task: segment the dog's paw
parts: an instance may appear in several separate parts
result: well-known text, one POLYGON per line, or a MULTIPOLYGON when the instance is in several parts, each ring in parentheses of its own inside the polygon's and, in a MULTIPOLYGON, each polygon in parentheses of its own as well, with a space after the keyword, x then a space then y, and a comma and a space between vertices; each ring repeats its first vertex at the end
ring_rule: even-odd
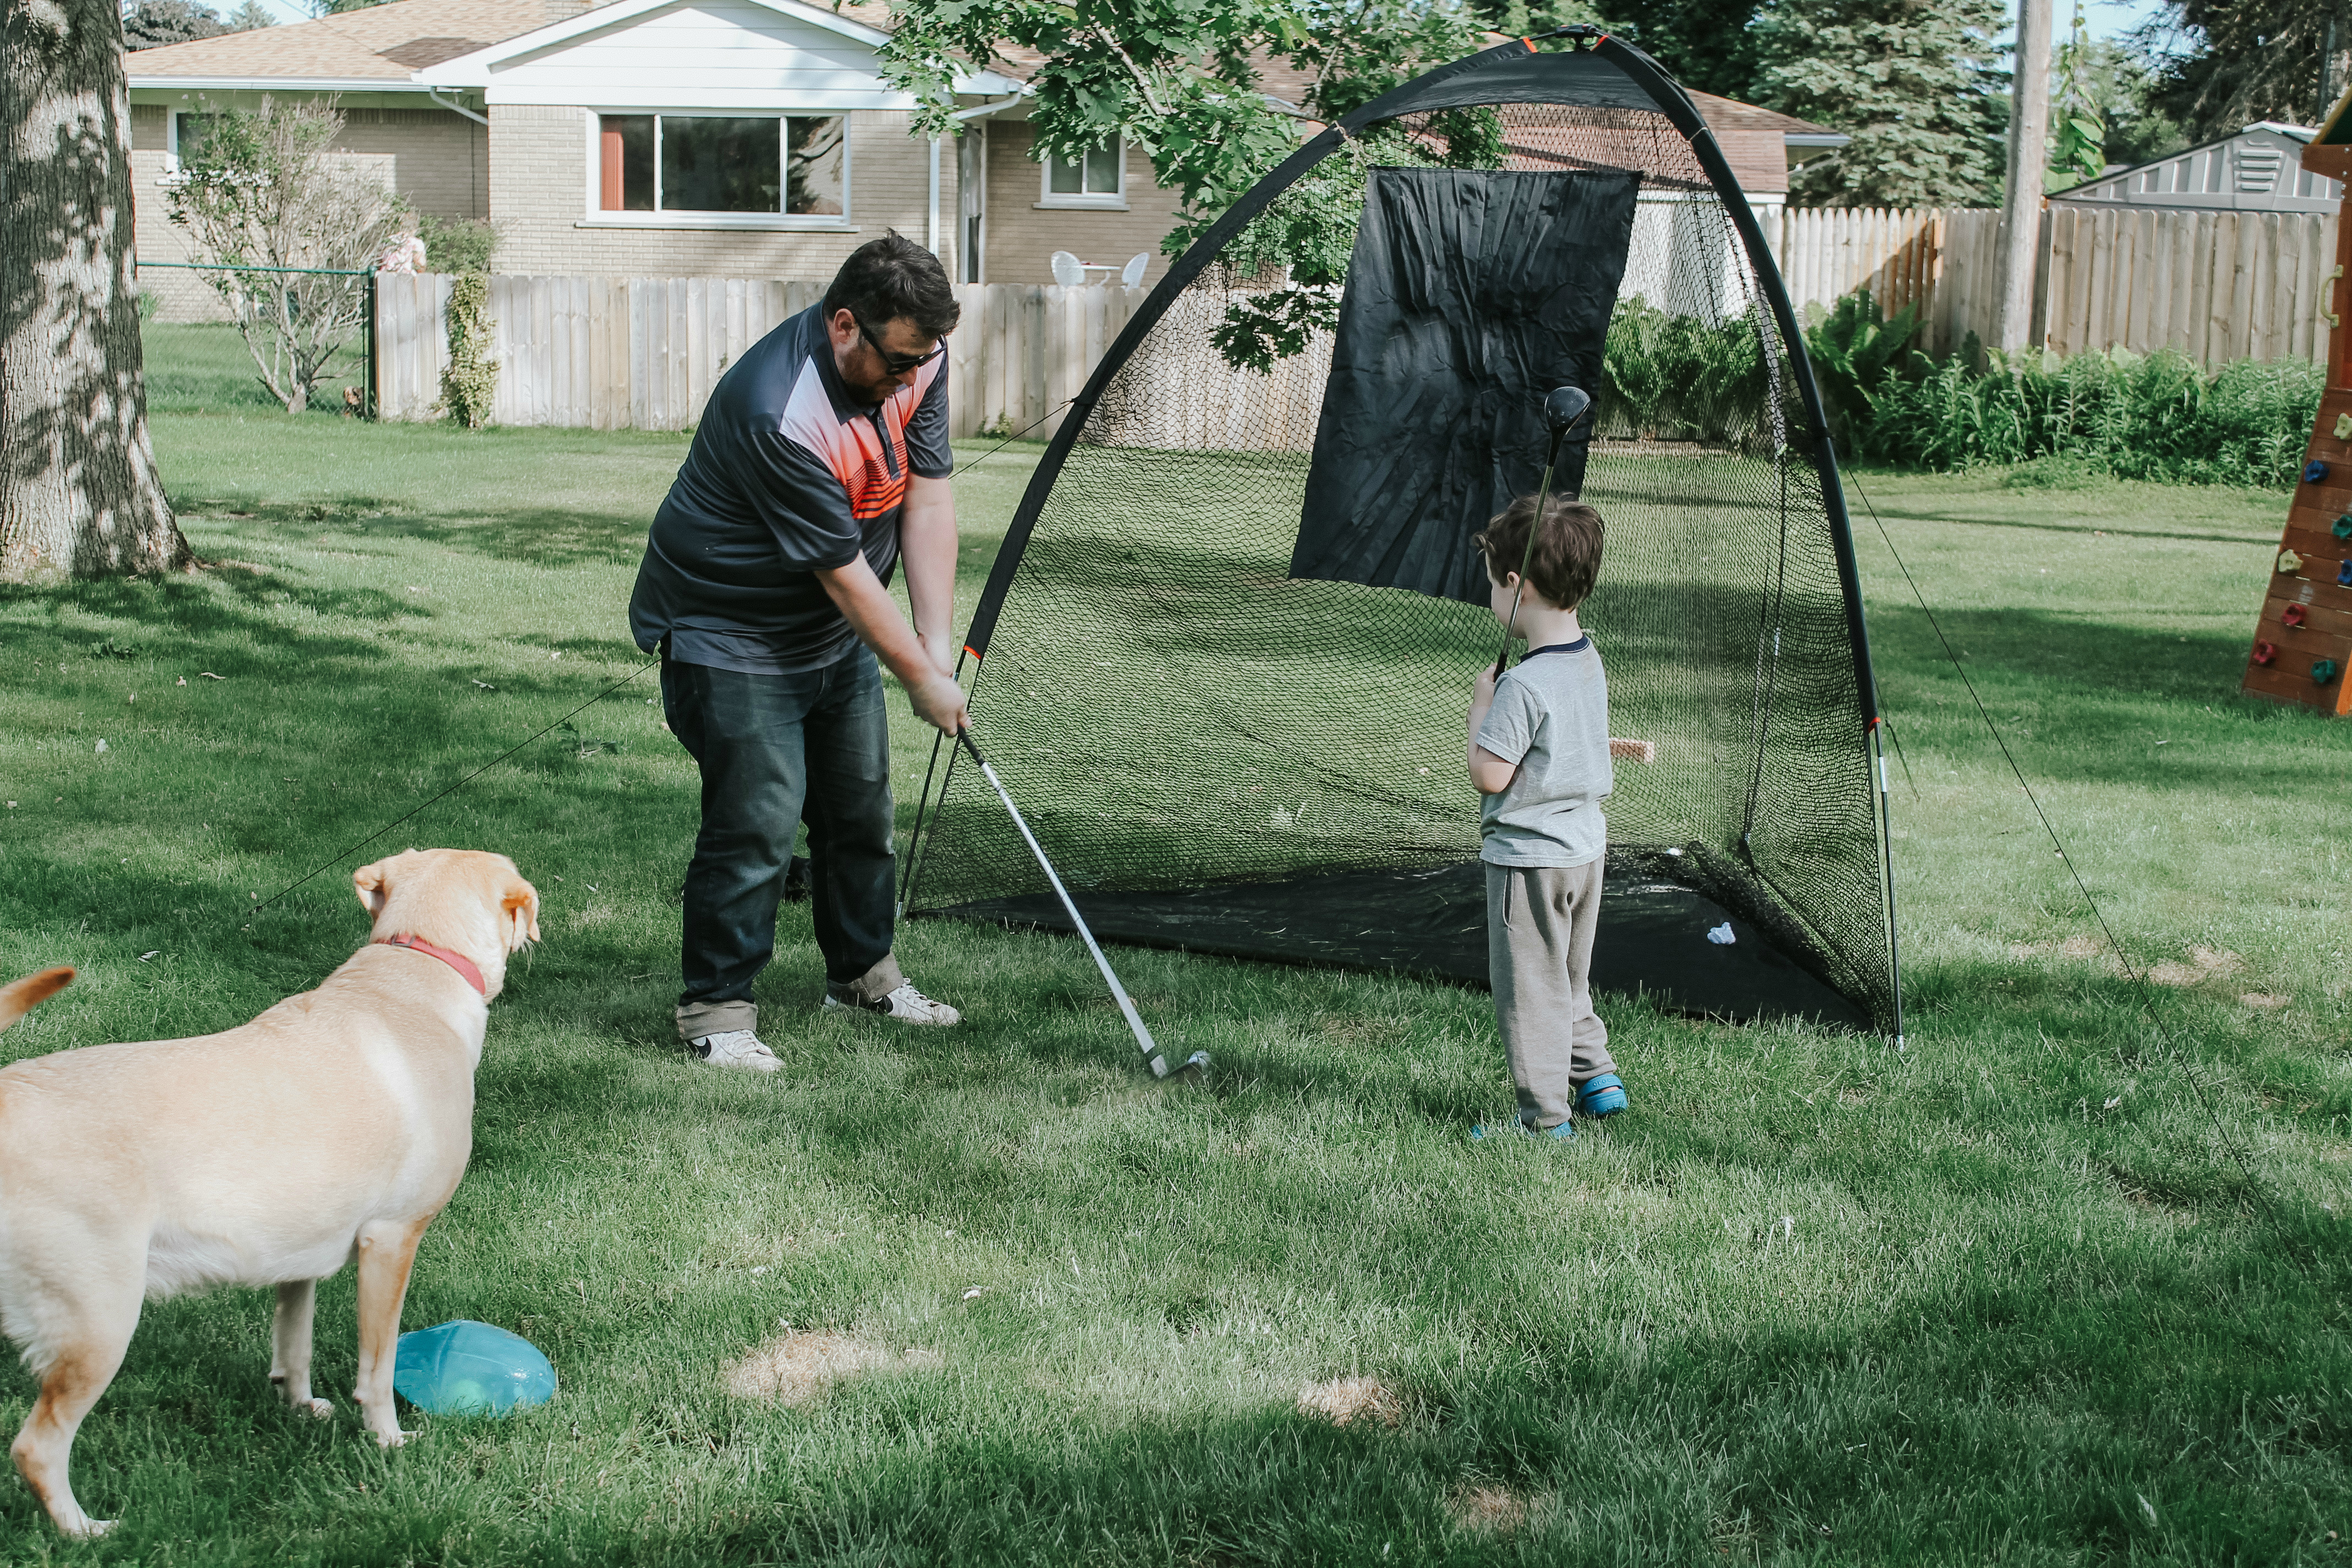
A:
POLYGON ((82 1540, 95 1540, 114 1530, 120 1521, 111 1520, 92 1520, 85 1518, 79 1526, 62 1526, 62 1533, 82 1540))
POLYGON ((374 1434, 380 1447, 386 1448, 395 1447, 404 1445, 415 1434, 411 1432, 395 1428, 391 1433, 378 1432, 374 1434))
POLYGON ((298 1413, 306 1414, 317 1419, 331 1419, 334 1414, 334 1406, 331 1401, 322 1397, 314 1397, 292 1406, 298 1413))

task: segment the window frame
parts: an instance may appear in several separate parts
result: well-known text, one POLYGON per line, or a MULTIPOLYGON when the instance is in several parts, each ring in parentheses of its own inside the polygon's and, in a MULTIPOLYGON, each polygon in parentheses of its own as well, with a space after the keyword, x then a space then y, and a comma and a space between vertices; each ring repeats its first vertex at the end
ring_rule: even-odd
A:
MULTIPOLYGON (((1113 193, 1055 193, 1051 186, 1055 158, 1050 154, 1038 160, 1041 197, 1034 205, 1039 209, 1121 211, 1130 208, 1127 197, 1129 145, 1123 136, 1116 136, 1109 140, 1117 153, 1118 186, 1113 193)), ((1085 162, 1079 161, 1082 186, 1085 179, 1085 162)))
MULTIPOLYGON (((655 108, 632 105, 590 107, 584 114, 586 156, 584 213, 575 227, 856 232, 853 214, 856 112, 848 109, 716 109, 686 107, 655 108), (662 121, 665 116, 700 119, 788 120, 839 118, 844 123, 842 159, 842 212, 838 215, 667 210, 661 207, 662 121), (656 133, 653 155, 656 207, 651 210, 608 210, 603 207, 603 121, 607 116, 652 118, 656 133)), ((780 160, 790 157, 789 124, 779 129, 780 160)), ((780 202, 788 189, 787 172, 779 166, 780 202)))
POLYGON ((184 117, 213 118, 217 116, 217 111, 184 108, 177 104, 167 104, 166 109, 167 132, 165 153, 165 173, 175 174, 182 172, 181 153, 181 121, 184 117))

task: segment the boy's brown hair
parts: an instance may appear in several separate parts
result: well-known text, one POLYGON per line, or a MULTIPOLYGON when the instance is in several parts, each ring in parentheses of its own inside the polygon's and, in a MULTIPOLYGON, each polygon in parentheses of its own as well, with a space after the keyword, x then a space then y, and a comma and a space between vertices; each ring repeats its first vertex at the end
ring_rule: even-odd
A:
POLYGON ((1538 534, 1531 556, 1528 552, 1528 531, 1537 506, 1534 496, 1521 496, 1491 520, 1486 529, 1472 541, 1485 554, 1489 577, 1497 583, 1517 570, 1525 557, 1527 586, 1551 606, 1565 610, 1576 608, 1590 595, 1597 580, 1604 543, 1605 525, 1600 514, 1590 506, 1555 497, 1547 502, 1545 525, 1538 534))

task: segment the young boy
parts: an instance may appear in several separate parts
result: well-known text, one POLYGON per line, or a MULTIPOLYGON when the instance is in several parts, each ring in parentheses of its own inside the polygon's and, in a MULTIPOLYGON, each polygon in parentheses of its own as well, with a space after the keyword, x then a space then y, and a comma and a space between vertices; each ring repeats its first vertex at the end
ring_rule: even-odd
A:
POLYGON ((1491 985, 1500 1030, 1517 1088, 1520 1127, 1555 1140, 1574 1137, 1573 1114, 1605 1116, 1625 1109, 1628 1100, 1607 1048, 1607 1029, 1591 1006, 1588 976, 1604 873, 1606 829, 1601 801, 1612 791, 1606 681, 1600 658, 1576 614, 1596 581, 1603 546, 1603 520, 1590 507, 1552 498, 1529 553, 1528 531, 1536 523, 1534 497, 1521 497, 1494 519, 1475 542, 1485 556, 1495 616, 1530 645, 1526 658, 1496 680, 1492 666, 1480 670, 1468 716, 1467 770, 1482 796, 1482 858, 1486 864, 1491 985))

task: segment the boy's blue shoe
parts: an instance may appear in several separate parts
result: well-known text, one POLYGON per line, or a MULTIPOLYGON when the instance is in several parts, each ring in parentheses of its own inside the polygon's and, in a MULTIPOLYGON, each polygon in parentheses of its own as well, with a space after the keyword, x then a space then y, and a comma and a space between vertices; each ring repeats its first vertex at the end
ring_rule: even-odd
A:
POLYGON ((1595 1117, 1604 1117, 1626 1110, 1630 1102, 1619 1076, 1611 1073, 1598 1075, 1585 1082, 1580 1089, 1576 1110, 1581 1114, 1595 1117))
MULTIPOLYGON (((1570 1141, 1577 1136, 1573 1121, 1562 1121, 1548 1131, 1530 1128, 1522 1121, 1515 1121, 1512 1127, 1515 1131, 1530 1135, 1558 1141, 1570 1141)), ((1474 1140, 1482 1140, 1489 1135, 1485 1124, 1474 1124, 1470 1133, 1474 1140)))

